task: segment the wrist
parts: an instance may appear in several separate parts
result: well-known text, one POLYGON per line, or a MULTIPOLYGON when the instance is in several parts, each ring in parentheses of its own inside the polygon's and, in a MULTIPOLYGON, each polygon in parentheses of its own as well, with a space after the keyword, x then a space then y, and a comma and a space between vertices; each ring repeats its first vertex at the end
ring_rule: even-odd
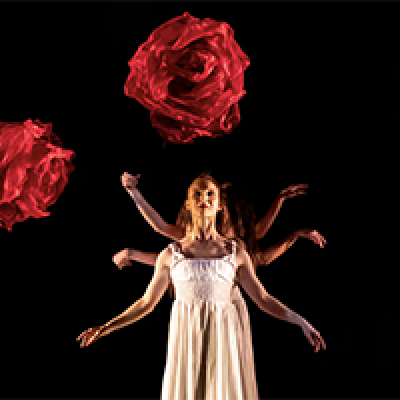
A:
POLYGON ((130 187, 126 188, 127 191, 133 194, 138 192, 138 189, 135 187, 128 188, 130 187))
POLYGON ((293 239, 298 239, 301 235, 301 230, 297 230, 293 232, 292 235, 293 239))
POLYGON ((134 252, 133 254, 133 249, 131 249, 127 248, 126 251, 126 256, 129 260, 133 260, 134 252))
POLYGON ((287 321, 290 323, 297 325, 301 327, 304 323, 305 321, 303 317, 302 317, 298 314, 290 310, 287 310, 287 321))

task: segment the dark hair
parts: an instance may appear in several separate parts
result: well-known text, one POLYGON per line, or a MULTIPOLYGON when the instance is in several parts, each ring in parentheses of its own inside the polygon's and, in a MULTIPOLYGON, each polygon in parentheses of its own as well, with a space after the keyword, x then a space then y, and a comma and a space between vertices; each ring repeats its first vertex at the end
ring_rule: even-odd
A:
POLYGON ((227 202, 228 208, 228 212, 230 216, 230 221, 234 230, 235 237, 242 240, 246 244, 246 249, 250 256, 255 270, 258 266, 258 259, 256 255, 259 253, 258 241, 257 241, 255 228, 256 224, 256 215, 254 206, 242 198, 231 195, 229 201, 227 202))

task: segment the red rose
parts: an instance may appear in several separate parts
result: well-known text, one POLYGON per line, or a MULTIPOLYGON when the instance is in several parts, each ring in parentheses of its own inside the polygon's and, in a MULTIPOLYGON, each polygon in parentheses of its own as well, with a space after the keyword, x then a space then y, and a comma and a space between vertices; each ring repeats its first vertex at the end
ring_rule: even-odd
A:
POLYGON ((240 120, 238 101, 247 93, 243 90, 244 78, 244 71, 250 63, 248 58, 233 38, 234 31, 226 22, 218 22, 208 18, 201 21, 187 13, 169 20, 154 31, 145 43, 141 45, 129 63, 131 70, 124 87, 126 95, 134 98, 151 111, 150 115, 151 123, 165 140, 176 143, 192 142, 196 136, 218 136, 225 133, 230 133, 240 120))
POLYGON ((14 223, 26 220, 28 217, 41 218, 51 214, 45 210, 58 199, 68 181, 68 177, 74 168, 71 162, 74 152, 60 148, 60 141, 56 135, 51 132, 51 124, 42 124, 38 121, 27 120, 23 123, 0 123, 0 227, 4 227, 10 231, 14 223))

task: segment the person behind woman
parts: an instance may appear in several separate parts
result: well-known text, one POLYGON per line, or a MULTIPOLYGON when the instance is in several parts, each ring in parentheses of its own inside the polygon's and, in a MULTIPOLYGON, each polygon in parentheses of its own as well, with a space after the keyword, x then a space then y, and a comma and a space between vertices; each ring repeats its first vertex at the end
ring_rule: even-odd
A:
MULTIPOLYGON (((309 239, 323 248, 327 242, 323 236, 315 230, 307 229, 300 229, 295 231, 283 240, 263 251, 258 250, 257 241, 264 237, 271 226, 285 199, 304 194, 308 186, 303 184, 291 186, 281 191, 264 217, 256 225, 254 211, 252 207, 241 200, 227 201, 226 185, 220 185, 213 179, 209 173, 201 173, 198 178, 203 178, 210 181, 219 188, 221 195, 221 215, 218 222, 217 217, 217 231, 222 235, 228 238, 235 239, 240 242, 244 242, 256 268, 261 265, 267 265, 281 255, 301 237, 309 239)), ((121 177, 122 184, 134 200, 137 207, 143 216, 156 232, 174 240, 181 240, 186 233, 186 228, 190 222, 190 216, 183 205, 181 209, 175 225, 169 224, 151 207, 137 188, 138 181, 140 174, 134 176, 125 172, 121 177)), ((113 256, 113 262, 121 269, 126 266, 131 265, 131 261, 137 261, 154 267, 158 253, 125 248, 113 256)))
POLYGON ((292 311, 266 292, 255 273, 253 263, 244 245, 219 234, 216 229, 216 215, 221 208, 220 203, 219 189, 212 181, 201 178, 193 181, 189 188, 185 205, 191 216, 191 221, 182 240, 172 243, 158 255, 153 277, 144 295, 123 313, 101 326, 88 329, 76 339, 81 342, 81 347, 86 347, 101 337, 139 320, 152 311, 172 281, 176 296, 172 306, 169 329, 167 358, 162 387, 162 400, 171 400, 183 398, 190 400, 197 398, 221 400, 228 398, 258 399, 258 394, 254 371, 254 362, 249 346, 243 339, 238 312, 231 299, 232 289, 235 283, 240 284, 254 302, 265 312, 279 319, 298 325, 317 352, 321 348, 326 349, 326 345, 318 331, 299 315, 292 311))

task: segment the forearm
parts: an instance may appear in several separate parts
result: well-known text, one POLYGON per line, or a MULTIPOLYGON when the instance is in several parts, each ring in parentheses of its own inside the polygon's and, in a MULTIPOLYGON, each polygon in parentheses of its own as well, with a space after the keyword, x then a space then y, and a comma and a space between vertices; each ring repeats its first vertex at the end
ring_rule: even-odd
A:
POLYGON ((137 207, 142 215, 146 220, 153 228, 157 232, 161 233, 164 231, 167 224, 162 218, 147 202, 142 195, 138 190, 139 189, 133 188, 135 189, 126 189, 134 201, 137 207))
POLYGON ((149 252, 144 252, 132 249, 128 249, 128 256, 129 260, 140 262, 154 267, 157 259, 158 254, 157 253, 149 252))
POLYGON ((260 308, 265 312, 272 316, 285 321, 296 325, 301 326, 305 320, 298 314, 291 310, 279 301, 272 296, 268 294, 264 294, 261 301, 257 302, 260 308))
POLYGON ((256 239, 260 239, 265 236, 265 235, 270 228, 276 217, 284 201, 283 197, 278 196, 274 201, 270 208, 263 218, 260 220, 256 226, 256 239))
POLYGON ((151 312, 151 309, 144 301, 142 297, 126 310, 118 316, 114 318, 105 324, 101 328, 101 332, 100 337, 103 337, 116 330, 126 326, 135 322, 142 318, 146 315, 151 312))
POLYGON ((260 260, 260 265, 267 265, 277 258, 285 252, 295 243, 299 236, 297 230, 276 244, 269 247, 268 249, 261 253, 260 260))

